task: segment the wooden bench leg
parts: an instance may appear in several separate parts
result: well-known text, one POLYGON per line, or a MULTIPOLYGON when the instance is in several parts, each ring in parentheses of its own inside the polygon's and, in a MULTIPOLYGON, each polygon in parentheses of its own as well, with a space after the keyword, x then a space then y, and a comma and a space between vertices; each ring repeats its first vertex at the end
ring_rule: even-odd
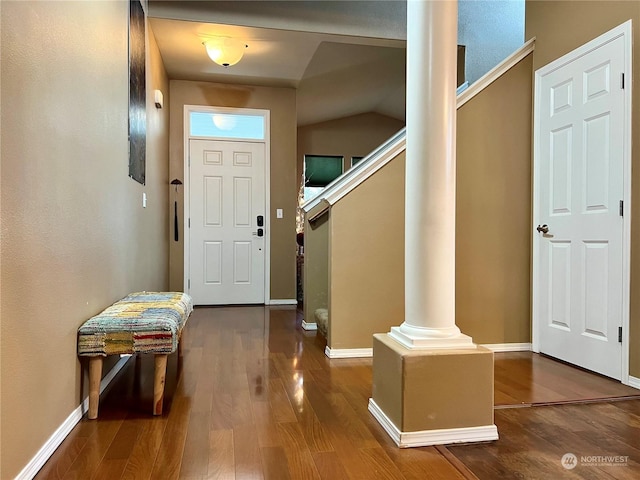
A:
POLYGON ((182 370, 183 356, 183 347, 184 337, 180 336, 182 337, 179 338, 177 352, 178 350, 177 361, 177 371, 178 375, 180 374, 182 370))
POLYGON ((163 407, 164 391, 166 371, 167 361, 168 354, 155 354, 154 385, 153 413, 155 415, 162 415, 163 411, 163 407))
POLYGON ((141 354, 135 353, 137 354, 133 354, 135 357, 134 370, 133 393, 136 397, 139 397, 141 392, 142 365, 141 354))
POLYGON ((103 360, 103 356, 94 356, 89 358, 89 402, 88 419, 96 419, 98 415, 98 411, 100 391, 100 386, 102 374, 103 360))
POLYGON ((183 356, 183 349, 184 337, 181 335, 178 341, 178 356, 181 357, 183 356))

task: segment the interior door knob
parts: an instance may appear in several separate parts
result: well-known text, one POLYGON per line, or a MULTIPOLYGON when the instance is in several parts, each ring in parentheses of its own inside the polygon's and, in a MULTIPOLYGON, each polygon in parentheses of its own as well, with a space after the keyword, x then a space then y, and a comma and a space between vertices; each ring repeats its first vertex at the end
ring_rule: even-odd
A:
POLYGON ((541 226, 539 224, 537 227, 537 231, 543 233, 543 234, 547 234, 549 232, 549 228, 547 224, 545 224, 541 226))

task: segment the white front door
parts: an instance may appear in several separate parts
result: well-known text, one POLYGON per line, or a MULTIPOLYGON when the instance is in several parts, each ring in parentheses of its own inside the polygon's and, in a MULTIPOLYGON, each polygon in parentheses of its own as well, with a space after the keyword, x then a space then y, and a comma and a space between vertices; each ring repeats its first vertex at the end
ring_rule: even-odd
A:
POLYGON ((265 302, 265 288, 264 284, 266 231, 265 217, 265 143, 256 142, 201 140, 190 139, 189 144, 190 155, 189 178, 190 231, 189 236, 189 291, 196 305, 247 304, 261 304, 265 302))
POLYGON ((536 118, 534 204, 534 323, 534 349, 557 358, 617 379, 621 379, 622 353, 619 332, 623 322, 623 292, 625 288, 623 255, 624 225, 621 202, 624 197, 625 93, 622 76, 625 70, 625 38, 621 35, 581 50, 577 56, 571 54, 536 72, 536 118))

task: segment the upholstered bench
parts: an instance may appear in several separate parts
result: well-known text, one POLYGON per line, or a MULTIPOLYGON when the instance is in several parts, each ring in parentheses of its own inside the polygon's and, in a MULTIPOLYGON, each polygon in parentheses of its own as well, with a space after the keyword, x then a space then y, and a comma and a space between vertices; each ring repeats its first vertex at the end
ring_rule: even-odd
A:
POLYGON ((193 309, 192 301, 188 294, 178 292, 140 292, 131 294, 107 308, 99 314, 86 321, 78 330, 78 356, 89 356, 89 402, 88 419, 97 419, 103 358, 110 355, 145 353, 155 355, 153 415, 162 415, 167 357, 178 349, 182 331, 193 309))

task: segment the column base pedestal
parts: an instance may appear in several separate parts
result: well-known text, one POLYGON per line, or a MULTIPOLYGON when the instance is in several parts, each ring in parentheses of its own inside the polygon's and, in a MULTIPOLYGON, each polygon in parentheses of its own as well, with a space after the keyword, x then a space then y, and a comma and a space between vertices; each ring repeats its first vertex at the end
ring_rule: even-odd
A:
POLYGON ((387 334, 375 334, 373 341, 373 392, 369 404, 369 410, 400 448, 459 443, 465 443, 498 440, 498 434, 493 415, 493 387, 494 381, 493 352, 483 347, 455 349, 410 349, 400 344, 387 334))
POLYGON ((399 327, 392 327, 388 335, 395 340, 404 346, 410 349, 435 349, 439 348, 452 349, 466 349, 468 348, 475 349, 476 345, 473 342, 472 338, 459 332, 456 326, 455 329, 458 332, 453 335, 447 336, 421 336, 418 328, 412 327, 405 327, 404 325, 399 327))

